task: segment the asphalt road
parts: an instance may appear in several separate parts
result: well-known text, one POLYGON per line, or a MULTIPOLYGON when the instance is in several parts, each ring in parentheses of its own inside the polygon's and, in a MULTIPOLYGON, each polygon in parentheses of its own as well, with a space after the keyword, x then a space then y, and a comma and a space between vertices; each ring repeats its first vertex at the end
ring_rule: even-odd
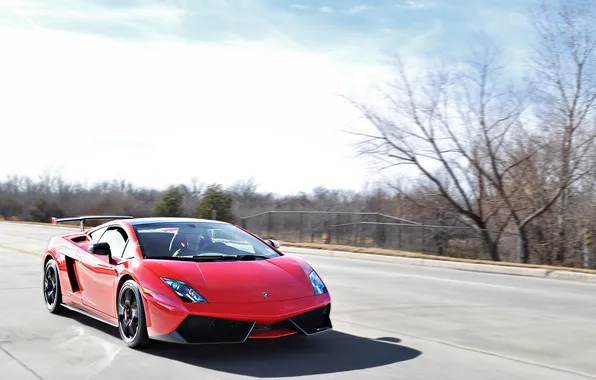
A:
POLYGON ((49 314, 45 309, 41 292, 42 274, 41 257, 49 237, 65 230, 53 227, 0 223, 0 378, 4 380, 55 379, 232 379, 245 378, 372 379, 492 380, 497 379, 559 380, 596 379, 596 285, 564 281, 485 274, 347 259, 304 256, 320 273, 330 288, 333 301, 332 318, 335 330, 310 339, 290 337, 271 341, 250 341, 244 345, 206 346, 183 346, 161 343, 146 351, 135 351, 124 346, 115 329, 72 312, 59 316, 49 314))

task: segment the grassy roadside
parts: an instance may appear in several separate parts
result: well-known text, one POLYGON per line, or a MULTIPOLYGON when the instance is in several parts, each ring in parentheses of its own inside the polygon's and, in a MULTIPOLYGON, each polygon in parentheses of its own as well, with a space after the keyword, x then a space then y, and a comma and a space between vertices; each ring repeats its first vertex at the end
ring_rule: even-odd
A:
MULTIPOLYGON (((536 269, 540 269, 554 271, 565 271, 577 273, 596 274, 596 270, 568 267, 551 266, 530 264, 523 264, 508 262, 496 262, 485 260, 477 260, 456 258, 452 257, 423 254, 412 252, 375 248, 366 248, 331 244, 301 243, 278 241, 282 246, 323 250, 339 251, 355 253, 389 256, 411 258, 474 264, 481 264, 497 266, 536 269)), ((55 226, 50 223, 19 221, 4 221, 9 223, 57 227, 79 228, 78 224, 62 224, 55 226)))
POLYGON ((483 260, 474 260, 424 254, 403 251, 375 248, 365 248, 350 246, 328 244, 306 243, 299 243, 279 241, 282 246, 332 251, 339 251, 355 253, 400 257, 422 259, 442 261, 455 262, 474 264, 482 264, 496 266, 535 269, 540 269, 554 271, 564 271, 589 274, 596 274, 596 270, 577 268, 527 264, 523 264, 508 262, 498 262, 483 260))

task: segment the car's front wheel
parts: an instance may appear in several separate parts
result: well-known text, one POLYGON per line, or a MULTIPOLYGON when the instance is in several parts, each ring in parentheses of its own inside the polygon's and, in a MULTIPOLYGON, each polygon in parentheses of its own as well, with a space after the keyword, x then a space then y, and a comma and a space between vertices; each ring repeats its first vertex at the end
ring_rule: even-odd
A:
POLYGON ((59 278, 58 268, 54 259, 49 259, 44 267, 43 288, 44 298, 47 309, 52 313, 58 313, 61 309, 61 290, 59 278))
POLYGON ((134 348, 140 348, 147 347, 150 342, 147 331, 145 315, 143 304, 139 288, 135 281, 131 280, 127 280, 122 286, 118 294, 117 303, 119 331, 122 338, 129 347, 134 348))

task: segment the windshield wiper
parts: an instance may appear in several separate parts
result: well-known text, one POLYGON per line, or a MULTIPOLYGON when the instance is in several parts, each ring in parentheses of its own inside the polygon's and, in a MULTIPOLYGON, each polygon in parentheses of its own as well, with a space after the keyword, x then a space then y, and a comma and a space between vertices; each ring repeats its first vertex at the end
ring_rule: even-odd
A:
POLYGON ((184 256, 150 256, 146 258, 148 259, 159 260, 177 260, 181 259, 192 260, 193 258, 194 257, 184 256))
POLYGON ((150 259, 163 260, 180 260, 203 261, 231 260, 249 261, 259 259, 269 259, 270 257, 258 255, 230 255, 215 253, 210 253, 208 254, 197 255, 191 256, 156 256, 150 257, 150 259))
POLYGON ((196 255, 192 256, 193 259, 206 260, 215 260, 219 259, 230 260, 237 260, 238 256, 237 255, 233 255, 217 254, 213 253, 215 254, 208 254, 196 255))
POLYGON ((239 258, 241 260, 255 260, 258 258, 264 259, 268 259, 271 257, 259 255, 240 255, 239 258))
POLYGON ((215 254, 205 254, 201 255, 197 255, 193 256, 194 259, 203 260, 203 259, 208 260, 215 260, 219 259, 226 260, 256 260, 257 258, 268 259, 270 258, 266 256, 254 255, 235 255, 215 254))

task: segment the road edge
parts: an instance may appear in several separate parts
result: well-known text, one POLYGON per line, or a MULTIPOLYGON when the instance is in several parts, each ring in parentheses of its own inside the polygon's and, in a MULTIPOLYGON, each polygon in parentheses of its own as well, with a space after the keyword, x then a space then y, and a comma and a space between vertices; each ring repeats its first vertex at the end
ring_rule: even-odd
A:
POLYGON ((467 263, 421 258, 415 258, 374 254, 359 253, 342 251, 297 247, 281 245, 280 249, 283 253, 327 257, 337 257, 351 259, 393 263, 407 265, 431 267, 483 273, 552 279, 596 284, 596 274, 591 274, 569 271, 562 269, 527 268, 508 266, 499 266, 487 264, 471 263, 467 263))

